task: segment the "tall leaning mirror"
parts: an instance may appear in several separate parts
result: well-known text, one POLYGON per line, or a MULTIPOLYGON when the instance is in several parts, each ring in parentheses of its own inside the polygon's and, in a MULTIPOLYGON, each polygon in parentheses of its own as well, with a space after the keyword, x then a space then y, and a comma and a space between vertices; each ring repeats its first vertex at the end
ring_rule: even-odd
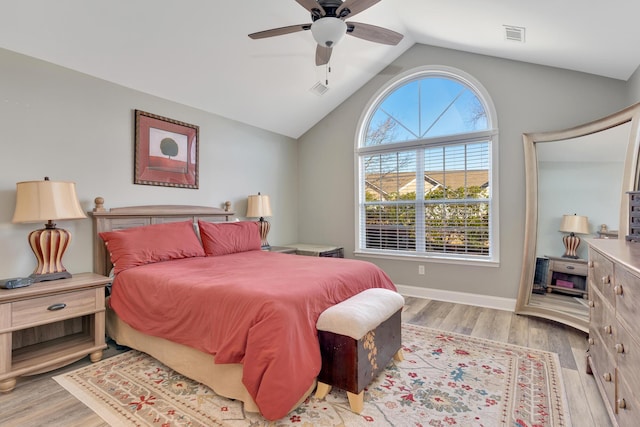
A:
POLYGON ((628 227, 628 192, 637 189, 640 104, 636 104, 609 116, 571 129, 552 132, 523 134, 526 181, 526 215, 523 265, 516 309, 517 314, 537 316, 560 322, 584 331, 588 331, 589 311, 587 277, 587 245, 584 241, 576 248, 576 243, 587 238, 625 238, 628 227))

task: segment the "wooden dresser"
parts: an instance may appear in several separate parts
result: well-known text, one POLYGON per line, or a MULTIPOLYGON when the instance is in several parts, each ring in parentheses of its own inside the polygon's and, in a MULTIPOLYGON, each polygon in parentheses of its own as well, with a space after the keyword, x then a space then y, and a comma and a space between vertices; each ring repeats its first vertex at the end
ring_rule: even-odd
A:
POLYGON ((623 239, 589 239, 589 294, 590 316, 588 361, 613 423, 619 426, 638 426, 640 418, 640 243, 628 242, 623 239))

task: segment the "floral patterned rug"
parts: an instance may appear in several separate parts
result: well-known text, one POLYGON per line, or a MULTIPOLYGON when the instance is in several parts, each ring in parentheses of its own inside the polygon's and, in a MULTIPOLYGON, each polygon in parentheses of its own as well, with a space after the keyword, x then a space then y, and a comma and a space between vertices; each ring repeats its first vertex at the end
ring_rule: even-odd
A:
POLYGON ((351 412, 345 391, 334 388, 324 401, 311 396, 297 409, 281 420, 269 422, 257 414, 245 413, 241 403, 217 396, 210 389, 171 370, 147 355, 132 350, 54 378, 65 388, 113 426, 298 426, 302 427, 319 426, 483 426, 487 427, 504 426, 520 427, 571 426, 557 354, 426 328, 404 323, 402 327, 403 352, 405 359, 401 362, 392 361, 373 383, 366 389, 364 410, 358 415, 351 412))

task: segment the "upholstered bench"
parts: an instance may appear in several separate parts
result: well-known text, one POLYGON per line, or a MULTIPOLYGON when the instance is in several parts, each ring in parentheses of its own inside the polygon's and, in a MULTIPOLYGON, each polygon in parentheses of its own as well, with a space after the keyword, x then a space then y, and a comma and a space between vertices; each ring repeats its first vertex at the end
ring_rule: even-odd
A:
POLYGON ((377 288, 366 290, 324 311, 319 317, 317 325, 322 361, 315 397, 319 399, 325 398, 332 386, 346 390, 352 411, 358 413, 362 412, 364 401, 364 389, 386 366, 392 358, 398 361, 402 361, 401 342, 401 312, 405 299, 399 294, 390 290, 377 288))

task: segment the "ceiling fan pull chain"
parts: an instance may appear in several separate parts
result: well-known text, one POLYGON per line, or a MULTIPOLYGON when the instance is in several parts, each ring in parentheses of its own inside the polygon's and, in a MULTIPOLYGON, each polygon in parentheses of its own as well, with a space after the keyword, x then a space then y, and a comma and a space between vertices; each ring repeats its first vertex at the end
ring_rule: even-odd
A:
POLYGON ((329 75, 331 72, 331 67, 328 62, 326 65, 325 63, 325 86, 329 86, 329 75))

